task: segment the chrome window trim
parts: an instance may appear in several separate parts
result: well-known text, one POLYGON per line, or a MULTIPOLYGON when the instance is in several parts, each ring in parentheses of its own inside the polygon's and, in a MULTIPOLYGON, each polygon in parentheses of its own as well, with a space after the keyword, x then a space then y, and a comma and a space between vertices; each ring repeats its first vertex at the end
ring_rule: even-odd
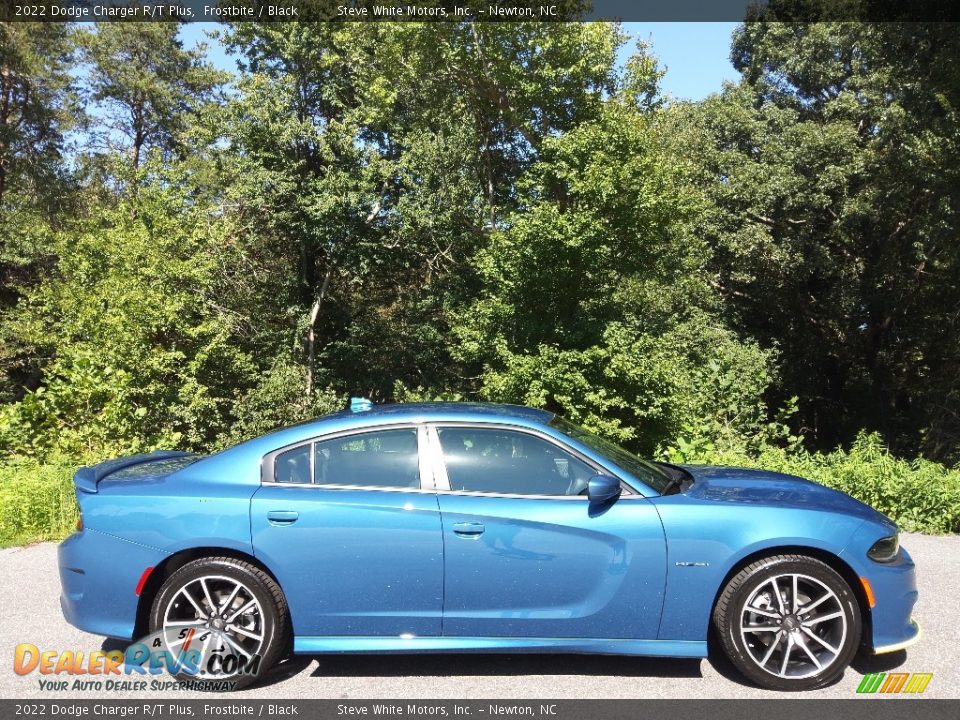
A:
MULTIPOLYGON (((374 486, 323 484, 286 483, 270 481, 263 481, 260 485, 285 488, 307 488, 340 491, 360 490, 364 491, 391 492, 395 493, 400 492, 438 495, 436 494, 523 499, 537 499, 577 501, 584 501, 589 499, 585 496, 527 495, 498 493, 475 491, 440 490, 432 488, 414 488, 374 486)), ((644 496, 634 493, 629 493, 621 496, 617 501, 628 500, 645 500, 644 496)))
POLYGON ((543 499, 565 501, 588 501, 587 496, 541 495, 454 490, 450 488, 437 428, 450 427, 473 427, 479 429, 497 429, 528 434, 546 441, 583 462, 597 472, 617 477, 621 481, 622 494, 619 499, 647 499, 617 474, 611 472, 575 449, 539 429, 505 423, 494 423, 461 421, 413 422, 388 424, 336 431, 286 445, 265 454, 261 460, 261 486, 319 489, 341 491, 357 490, 368 491, 426 493, 514 499, 543 499), (284 483, 273 480, 275 458, 283 453, 303 446, 310 446, 311 477, 315 477, 315 456, 314 443, 383 431, 413 429, 417 431, 420 480, 420 487, 379 486, 305 483, 284 483))
POLYGON ((431 488, 427 488, 383 486, 328 484, 298 483, 287 483, 271 481, 262 481, 260 485, 265 486, 288 488, 303 488, 342 491, 360 490, 365 491, 374 491, 398 493, 407 493, 436 494, 435 490, 431 488))
POLYGON ((484 429, 503 430, 531 435, 547 442, 584 463, 598 474, 610 475, 621 481, 621 499, 636 497, 646 499, 620 476, 611 472, 580 452, 545 432, 532 428, 504 423, 494 423, 459 421, 441 421, 428 423, 431 440, 436 449, 430 454, 434 465, 434 477, 439 480, 442 476, 442 487, 438 481, 436 492, 441 494, 522 499, 539 499, 588 501, 589 497, 581 495, 545 495, 457 490, 450 489, 438 431, 446 427, 462 427, 484 429))
POLYGON ((418 462, 420 477, 420 488, 426 490, 434 490, 436 487, 436 477, 434 473, 433 464, 430 460, 429 449, 429 430, 427 426, 420 423, 417 427, 418 451, 418 462))
POLYGON ((424 454, 422 443, 425 433, 423 429, 424 423, 416 423, 408 422, 364 427, 332 432, 305 440, 301 440, 276 449, 264 455, 261 460, 261 486, 338 489, 343 490, 353 489, 410 492, 434 492, 432 480, 425 480, 422 458, 424 454), (307 446, 309 450, 311 471, 311 478, 315 478, 315 451, 314 444, 356 435, 362 435, 394 430, 415 430, 417 439, 419 487, 383 486, 305 483, 287 483, 275 481, 275 460, 279 455, 291 450, 307 446), (425 483, 431 486, 425 488, 425 483))

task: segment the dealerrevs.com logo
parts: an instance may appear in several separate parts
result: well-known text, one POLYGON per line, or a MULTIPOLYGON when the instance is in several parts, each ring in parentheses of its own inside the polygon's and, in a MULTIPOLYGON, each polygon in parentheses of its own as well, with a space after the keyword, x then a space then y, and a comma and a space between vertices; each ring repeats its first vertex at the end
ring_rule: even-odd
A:
POLYGON ((922 694, 932 679, 933 673, 881 673, 866 674, 857 688, 857 693, 866 694, 922 694))
POLYGON ((40 690, 53 692, 85 690, 114 692, 189 690, 203 690, 221 692, 232 690, 240 676, 257 674, 261 659, 258 654, 249 655, 235 652, 232 644, 224 641, 221 631, 210 629, 201 631, 185 627, 172 639, 161 632, 150 635, 124 649, 90 651, 41 649, 30 643, 17 644, 14 653, 14 672, 22 677, 37 673, 40 690))

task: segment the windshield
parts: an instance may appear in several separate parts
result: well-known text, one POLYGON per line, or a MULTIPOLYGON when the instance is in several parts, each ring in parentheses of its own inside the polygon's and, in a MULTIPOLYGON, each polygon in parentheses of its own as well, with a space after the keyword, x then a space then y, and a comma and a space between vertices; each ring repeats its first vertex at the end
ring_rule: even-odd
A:
POLYGON ((562 417, 555 415, 549 424, 575 440, 593 449, 659 493, 664 491, 671 479, 670 475, 656 465, 640 458, 624 448, 612 442, 598 436, 562 417))

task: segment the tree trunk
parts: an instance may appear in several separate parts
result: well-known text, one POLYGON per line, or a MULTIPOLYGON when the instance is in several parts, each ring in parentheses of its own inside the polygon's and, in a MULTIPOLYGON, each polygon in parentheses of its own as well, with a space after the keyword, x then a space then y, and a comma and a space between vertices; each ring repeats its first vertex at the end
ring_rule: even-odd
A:
MULTIPOLYGON (((313 396, 315 388, 316 325, 328 289, 334 266, 332 255, 332 251, 328 250, 326 257, 327 265, 319 293, 314 300, 310 312, 306 339, 307 361, 307 374, 305 390, 308 398, 313 396)), ((362 223, 365 228, 371 226, 379 214, 382 206, 381 200, 377 199, 362 223)), ((386 190, 386 182, 381 189, 381 193, 386 190)))
MULTIPOLYGON (((5 67, 0 70, 0 77, 2 77, 2 89, 3 99, 0 105, 0 127, 6 128, 9 121, 13 81, 12 78, 12 73, 9 67, 5 67)), ((0 139, 0 203, 4 199, 7 181, 7 161, 8 145, 5 139, 0 139)), ((6 136, 5 131, 2 137, 6 136)))
POLYGON ((316 333, 316 325, 329 285, 333 268, 332 264, 328 264, 320 290, 312 305, 310 313, 307 334, 307 372, 305 392, 308 399, 313 397, 314 393, 315 377, 316 333))
POLYGON ((133 169, 135 170, 139 169, 142 144, 144 143, 138 132, 131 149, 131 156, 133 169))

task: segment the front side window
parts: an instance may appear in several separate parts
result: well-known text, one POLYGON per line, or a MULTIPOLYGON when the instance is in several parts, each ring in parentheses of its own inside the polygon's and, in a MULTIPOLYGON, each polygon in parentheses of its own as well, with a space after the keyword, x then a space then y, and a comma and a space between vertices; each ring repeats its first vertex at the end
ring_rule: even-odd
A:
POLYGON ((314 482, 318 484, 402 488, 418 488, 420 484, 417 433, 416 429, 394 429, 352 435, 314 443, 314 482))
POLYGON ((646 484, 658 493, 662 493, 667 487, 671 478, 669 474, 661 468, 651 462, 644 460, 622 447, 610 441, 596 435, 560 416, 554 416, 549 424, 575 440, 584 444, 596 451, 646 484))
POLYGON ((586 488, 589 480, 596 473, 589 465, 551 442, 527 433, 494 428, 442 427, 438 431, 443 457, 451 490, 505 494, 552 496, 581 495, 586 488))

